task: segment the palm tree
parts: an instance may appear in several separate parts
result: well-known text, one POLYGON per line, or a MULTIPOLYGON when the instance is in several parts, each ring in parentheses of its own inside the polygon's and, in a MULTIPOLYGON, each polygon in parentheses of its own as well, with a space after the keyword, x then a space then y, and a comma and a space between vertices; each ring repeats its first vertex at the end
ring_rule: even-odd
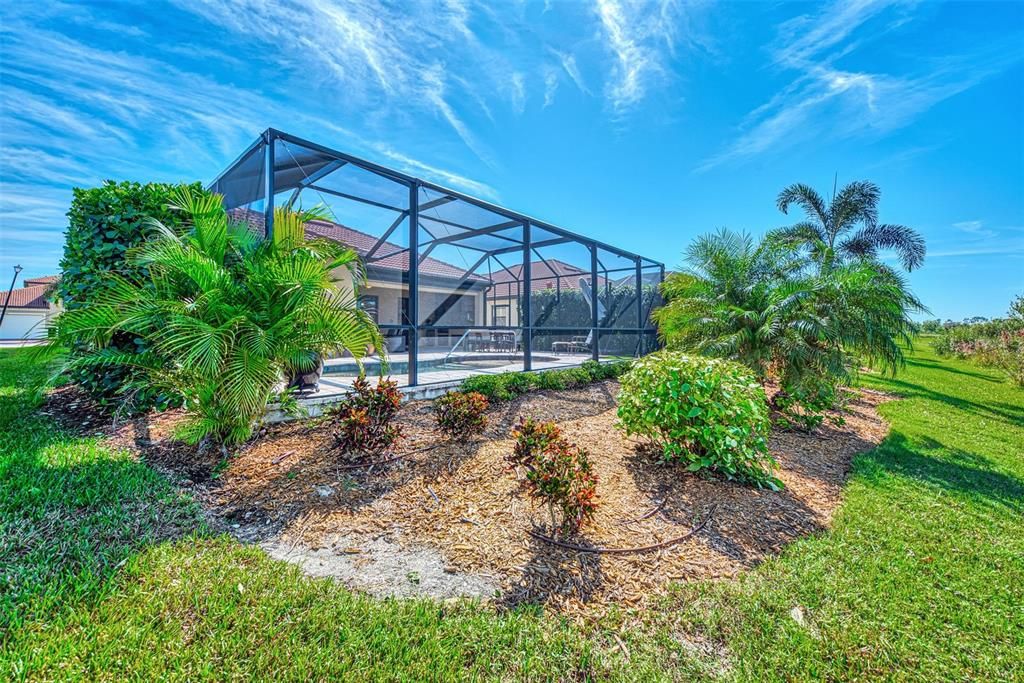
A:
POLYGON ((670 348, 736 360, 748 366, 762 379, 781 368, 816 366, 832 374, 844 373, 844 356, 833 347, 813 341, 828 324, 817 313, 812 304, 818 290, 817 282, 805 273, 807 260, 790 247, 766 240, 755 242, 751 236, 726 230, 715 233, 698 237, 685 251, 686 269, 669 275, 662 287, 667 303, 654 313, 662 337, 670 348))
POLYGON ((867 260, 876 261, 880 250, 895 250, 902 266, 909 271, 923 265, 926 249, 924 239, 916 230, 899 224, 878 223, 879 187, 868 181, 857 181, 848 184, 839 191, 828 205, 814 189, 806 185, 797 183, 785 188, 777 197, 777 207, 786 215, 791 204, 795 204, 802 208, 808 220, 770 232, 772 239, 806 249, 817 264, 827 268, 838 262, 853 260, 867 260))
POLYGON ((356 306, 353 292, 336 289, 331 271, 341 267, 350 270, 358 283, 362 270, 355 251, 328 241, 306 241, 303 225, 323 212, 276 209, 274 237, 268 242, 255 237, 244 222, 235 222, 224 210, 220 195, 185 189, 175 195, 172 206, 187 216, 186 229, 178 232, 152 220, 153 237, 128 256, 148 274, 145 281, 133 281, 111 273, 109 288, 93 306, 65 312, 57 321, 53 347, 85 344, 94 351, 68 361, 76 365, 128 365, 142 370, 140 382, 165 387, 183 396, 189 417, 179 435, 194 444, 208 438, 219 444, 236 444, 248 438, 263 416, 268 403, 280 392, 287 376, 316 366, 321 355, 344 349, 359 360, 372 345, 381 349, 380 334, 370 318, 356 306), (146 341, 146 352, 125 352, 108 344, 118 331, 140 336, 146 341))
POLYGON ((769 238, 756 243, 750 236, 725 230, 697 238, 685 252, 687 268, 668 277, 662 287, 667 303, 654 313, 662 337, 669 348, 740 361, 762 378, 775 377, 785 388, 794 387, 811 379, 833 384, 847 382, 863 361, 891 371, 904 364, 903 345, 909 344, 913 329, 910 313, 925 310, 896 272, 868 259, 836 264, 826 269, 809 268, 808 259, 791 245, 769 238))

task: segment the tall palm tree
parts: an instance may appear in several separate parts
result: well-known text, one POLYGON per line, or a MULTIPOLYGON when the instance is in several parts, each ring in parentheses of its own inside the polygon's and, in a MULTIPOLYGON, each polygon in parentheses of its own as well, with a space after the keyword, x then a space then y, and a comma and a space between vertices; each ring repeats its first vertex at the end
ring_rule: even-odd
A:
POLYGON ((903 267, 909 271, 922 266, 926 251, 924 239, 918 232, 908 226, 878 222, 879 187, 868 181, 855 181, 842 188, 828 204, 813 188, 799 183, 788 186, 777 196, 777 207, 786 215, 791 205, 795 204, 802 208, 808 220, 773 231, 770 236, 777 241, 807 249, 814 261, 820 266, 828 268, 838 262, 857 260, 877 261, 878 253, 884 250, 895 251, 903 267))
POLYGON ((353 292, 336 289, 332 270, 348 268, 357 282, 362 270, 356 252, 331 242, 305 240, 304 223, 321 215, 316 211, 299 212, 277 209, 273 240, 256 239, 244 222, 235 222, 224 210, 220 195, 184 189, 175 196, 172 206, 188 217, 182 232, 152 221, 153 237, 128 256, 148 274, 144 281, 133 281, 111 273, 109 288, 93 306, 65 312, 56 323, 53 347, 87 344, 94 352, 70 360, 77 365, 128 365, 142 370, 141 381, 167 388, 184 397, 189 418, 180 435, 195 444, 207 438, 223 445, 247 440, 291 372, 310 370, 324 354, 345 349, 359 360, 371 345, 382 348, 376 325, 356 304, 353 292), (147 342, 145 352, 131 353, 109 346, 109 340, 118 331, 140 336, 147 342))
POLYGON ((913 328, 910 313, 925 310, 898 274, 876 262, 863 259, 819 269, 808 267, 807 257, 791 246, 769 238, 756 243, 750 236, 725 230, 697 238, 685 251, 687 268, 668 277, 662 287, 667 303, 653 314, 668 347, 709 356, 729 358, 745 364, 763 378, 775 376, 786 389, 812 377, 833 384, 848 381, 863 360, 891 371, 904 364, 903 346, 909 343, 913 328))

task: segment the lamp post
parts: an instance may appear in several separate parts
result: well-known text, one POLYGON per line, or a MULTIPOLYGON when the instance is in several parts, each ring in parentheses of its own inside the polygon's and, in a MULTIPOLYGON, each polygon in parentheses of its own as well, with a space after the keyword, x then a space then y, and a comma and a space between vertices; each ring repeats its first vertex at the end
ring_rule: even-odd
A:
POLYGON ((23 269, 20 265, 14 265, 14 275, 6 298, 2 310, 0 313, 0 327, 6 314, 6 313, 15 284, 18 276, 23 269))

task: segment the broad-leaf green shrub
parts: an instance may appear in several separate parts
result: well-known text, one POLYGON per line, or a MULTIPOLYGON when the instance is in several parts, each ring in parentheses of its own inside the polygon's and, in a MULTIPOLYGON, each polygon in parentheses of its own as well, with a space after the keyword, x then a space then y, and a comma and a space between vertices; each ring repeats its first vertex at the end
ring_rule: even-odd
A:
POLYGON ((600 363, 593 361, 586 361, 580 367, 548 370, 537 373, 523 372, 511 372, 492 375, 478 375, 468 378, 461 383, 460 390, 468 392, 478 392, 492 401, 507 401, 535 389, 558 390, 581 387, 588 384, 618 377, 629 369, 631 361, 617 361, 609 363, 600 363))
MULTIPOLYGON (((143 243, 149 234, 148 221, 156 219, 173 230, 181 230, 183 215, 169 207, 173 191, 183 186, 171 184, 108 181, 97 188, 74 188, 72 202, 67 215, 69 220, 61 265, 62 275, 56 291, 66 310, 72 311, 93 306, 119 282, 113 275, 135 281, 145 280, 148 274, 147 266, 127 258, 129 251, 143 243)), ((104 405, 126 404, 136 408, 163 407, 180 403, 180 396, 154 387, 148 388, 134 381, 141 374, 138 369, 124 365, 79 365, 69 371, 70 379, 84 388, 104 405)), ((107 347, 132 354, 143 354, 148 348, 142 335, 125 332, 115 332, 107 347)), ((86 345, 71 348, 72 355, 88 354, 96 349, 86 345)), ((200 186, 196 183, 187 187, 198 190, 200 186)))
POLYGON ((723 476, 773 488, 781 487, 781 482, 771 475, 776 464, 768 452, 767 439, 771 425, 765 392, 751 371, 736 362, 691 356, 671 351, 660 351, 635 361, 631 369, 620 378, 621 386, 618 411, 619 425, 627 434, 644 437, 661 448, 666 461, 685 463, 689 471, 707 470, 723 476))

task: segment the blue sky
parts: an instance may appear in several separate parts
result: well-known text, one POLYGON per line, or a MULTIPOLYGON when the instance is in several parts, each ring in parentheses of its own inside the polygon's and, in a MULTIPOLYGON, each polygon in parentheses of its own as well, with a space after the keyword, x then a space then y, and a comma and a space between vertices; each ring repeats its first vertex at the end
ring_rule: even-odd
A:
POLYGON ((56 272, 71 187, 113 179, 209 181, 269 125, 411 172, 674 265, 691 237, 723 226, 758 233, 788 222, 773 206, 781 187, 800 180, 828 192, 834 180, 872 179, 882 187, 881 219, 915 227, 927 238, 929 256, 910 282, 938 318, 1003 314, 1012 295, 1024 292, 1024 3, 933 3, 856 1, 837 4, 625 2, 367 2, 240 0, 177 0, 173 2, 7 3, 0 31, 0 281, 15 262, 30 276, 56 272))

